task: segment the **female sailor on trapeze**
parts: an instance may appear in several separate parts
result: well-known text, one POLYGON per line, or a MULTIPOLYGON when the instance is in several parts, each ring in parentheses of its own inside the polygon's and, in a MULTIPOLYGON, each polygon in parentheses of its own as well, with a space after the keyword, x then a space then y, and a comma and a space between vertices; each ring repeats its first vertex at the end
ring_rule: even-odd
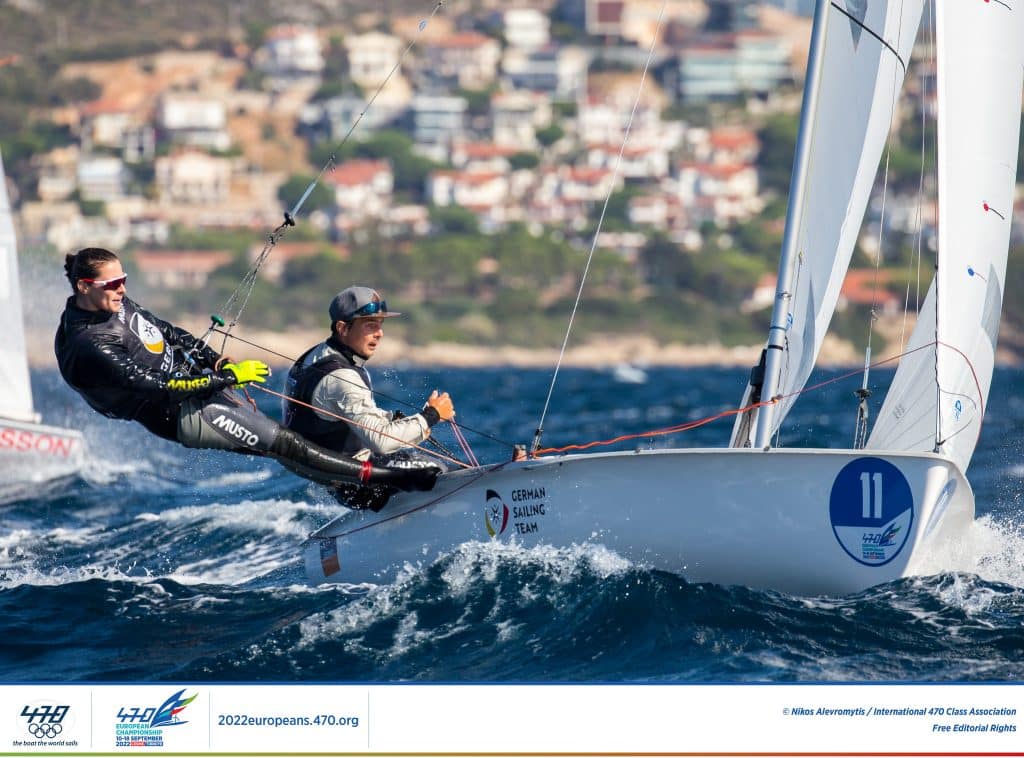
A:
POLYGON ((126 296, 127 277, 116 254, 101 248, 86 248, 66 257, 65 270, 73 292, 67 301, 55 339, 55 351, 62 377, 93 409, 108 417, 137 421, 154 434, 192 448, 210 448, 273 458, 299 475, 329 485, 347 482, 384 485, 404 490, 431 490, 441 468, 389 468, 357 460, 313 443, 262 414, 231 391, 250 383, 264 383, 271 370, 264 362, 253 360, 233 362, 184 330, 152 315, 126 296))

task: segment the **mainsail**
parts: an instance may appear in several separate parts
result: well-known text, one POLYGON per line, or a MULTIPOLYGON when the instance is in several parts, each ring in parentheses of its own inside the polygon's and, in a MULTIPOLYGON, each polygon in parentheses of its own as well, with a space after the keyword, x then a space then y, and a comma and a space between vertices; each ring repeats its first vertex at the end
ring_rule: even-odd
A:
POLYGON ((26 344, 23 323, 18 272, 15 231, 2 160, 0 155, 0 323, 4 324, 4 338, 0 343, 0 417, 23 421, 38 421, 34 411, 26 355, 26 344))
POLYGON ((994 0, 990 2, 947 2, 937 3, 938 123, 938 190, 939 240, 937 273, 907 349, 919 348, 901 362, 868 444, 869 448, 907 451, 934 450, 950 457, 964 471, 970 462, 982 424, 993 371, 1007 261, 1018 152, 1024 65, 1024 0, 994 0))
MULTIPOLYGON (((772 414, 772 432, 777 430, 812 370, 834 310, 860 228, 920 22, 924 0, 885 2, 881 0, 833 0, 814 22, 826 24, 815 112, 804 114, 803 130, 811 129, 802 196, 789 199, 803 210, 787 217, 787 238, 793 238, 794 246, 790 260, 780 263, 780 296, 788 298, 784 352, 774 394, 783 396, 772 414), (786 294, 784 281, 790 282, 791 290, 786 294)), ((732 446, 745 446, 752 443, 752 424, 736 423, 732 446)), ((793 189, 801 187, 795 175, 793 189)))

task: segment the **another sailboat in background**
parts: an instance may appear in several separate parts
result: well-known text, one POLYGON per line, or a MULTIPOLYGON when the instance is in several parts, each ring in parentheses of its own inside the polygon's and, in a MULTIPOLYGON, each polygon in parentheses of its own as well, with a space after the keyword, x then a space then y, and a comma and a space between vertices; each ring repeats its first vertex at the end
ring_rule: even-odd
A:
POLYGON ((381 512, 347 512, 310 536, 303 549, 310 581, 381 581, 409 562, 432 559, 468 540, 514 541, 521 546, 600 543, 634 562, 683 575, 687 580, 744 585, 799 594, 843 594, 935 569, 935 556, 965 533, 974 518, 974 496, 965 475, 980 429, 993 368, 1010 229, 1024 77, 1024 0, 936 2, 937 26, 940 245, 937 278, 866 449, 780 449, 771 443, 814 367, 858 235, 923 12, 924 0, 818 0, 776 297, 764 364, 746 390, 730 447, 547 456, 444 474, 433 492, 397 494, 381 512))
POLYGON ((80 470, 84 455, 84 441, 80 431, 41 424, 39 415, 34 408, 30 382, 18 271, 16 238, 3 164, 0 156, 0 320, 4 324, 5 337, 0 343, 0 502, 30 494, 37 484, 72 475, 80 470))

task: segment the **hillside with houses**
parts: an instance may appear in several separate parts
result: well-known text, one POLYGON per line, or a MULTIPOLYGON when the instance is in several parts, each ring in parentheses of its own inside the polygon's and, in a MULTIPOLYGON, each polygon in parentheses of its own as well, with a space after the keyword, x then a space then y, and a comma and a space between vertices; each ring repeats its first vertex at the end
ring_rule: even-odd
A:
MULTIPOLYGON (((353 282, 376 285, 410 317, 396 321, 392 333, 417 346, 432 342, 549 347, 560 342, 590 248, 595 256, 577 328, 577 340, 607 339, 641 330, 657 343, 747 345, 762 341, 771 303, 811 20, 753 0, 665 0, 642 0, 555 0, 509 4, 469 3, 388 11, 329 2, 277 6, 232 2, 178 22, 143 2, 108 4, 106 18, 77 16, 85 11, 43 0, 0 1, 0 23, 18 31, 16 44, 0 49, 0 136, 24 254, 54 262, 81 246, 98 245, 124 252, 134 295, 170 318, 200 317, 220 307, 261 251, 267 235, 312 185, 298 218, 263 268, 245 317, 247 325, 278 331, 322 328, 330 294, 353 282)), ((837 316, 837 333, 862 346, 873 313, 884 332, 915 307, 935 242, 934 176, 920 174, 917 157, 934 153, 934 132, 921 121, 934 110, 935 72, 925 63, 912 67, 888 150, 885 194, 872 203, 837 316)), ((1006 358, 1024 348, 1023 273, 1011 261, 1006 304, 1006 358)), ((1014 247, 1024 246, 1024 203, 1017 202, 1014 247)))

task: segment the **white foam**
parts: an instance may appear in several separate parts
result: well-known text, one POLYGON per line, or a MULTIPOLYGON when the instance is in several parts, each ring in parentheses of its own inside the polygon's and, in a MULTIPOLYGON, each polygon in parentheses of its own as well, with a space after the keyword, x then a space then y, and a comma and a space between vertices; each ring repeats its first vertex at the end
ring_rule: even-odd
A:
POLYGON ((273 477, 273 472, 269 469, 259 469, 254 471, 247 471, 229 472, 213 478, 201 480, 196 483, 199 488, 229 487, 256 484, 267 481, 273 477))
POLYGON ((99 452, 87 445, 86 450, 87 452, 81 474, 84 479, 91 484, 98 485, 110 484, 119 478, 144 473, 153 473, 152 463, 144 459, 121 456, 95 456, 90 453, 99 452))
POLYGON ((1019 587, 1024 587, 1024 533, 1020 524, 996 521, 989 514, 974 520, 966 531, 956 539, 938 546, 920 563, 919 574, 945 573, 950 571, 977 575, 986 581, 1007 583, 1019 587))
MULTIPOLYGON (((59 566, 43 571, 29 564, 23 564, 16 569, 6 570, 0 574, 0 589, 10 589, 24 585, 44 587, 52 587, 98 579, 111 582, 120 581, 142 584, 151 582, 153 577, 148 574, 141 576, 128 574, 118 565, 102 565, 98 564, 80 567, 59 566)), ((136 567, 128 566, 127 571, 133 571, 136 567)))
POLYGON ((51 545, 59 546, 63 545, 76 546, 91 544, 102 529, 96 528, 72 529, 60 527, 41 533, 25 528, 14 529, 0 537, 0 567, 20 569, 24 568, 27 555, 32 555, 31 547, 41 542, 51 545))
POLYGON ((406 576, 393 585, 365 587, 366 586, 348 587, 344 585, 328 585, 329 590, 347 594, 354 591, 364 596, 328 612, 313 614, 299 622, 300 637, 296 647, 300 649, 314 647, 320 640, 331 639, 352 634, 364 629, 381 618, 390 615, 398 609, 397 603, 404 603, 405 593, 398 588, 405 586, 410 578, 406 576))
POLYGON ((179 565, 168 577, 184 585, 205 584, 236 585, 251 581, 297 561, 294 555, 278 542, 270 543, 252 541, 228 554, 218 555, 179 565))
POLYGON ((167 509, 156 514, 147 512, 137 515, 136 520, 159 521, 169 525, 194 524, 204 533, 219 529, 267 534, 294 539, 304 539, 310 531, 309 525, 296 521, 296 516, 309 512, 317 512, 309 503, 277 499, 262 500, 244 500, 238 503, 216 503, 167 509))
MULTIPOLYGON (((560 585, 568 585, 577 578, 581 570, 587 569, 604 579, 627 570, 632 564, 601 545, 575 545, 563 548, 540 546, 526 548, 511 542, 466 542, 440 560, 446 563, 441 578, 446 584, 446 596, 459 598, 465 596, 476 582, 495 582, 512 561, 522 566, 538 568, 560 585)), ((321 640, 357 634, 382 618, 402 615, 391 652, 404 652, 423 641, 415 625, 415 612, 406 609, 410 586, 422 580, 423 567, 407 562, 391 585, 331 585, 348 594, 365 592, 365 596, 334 610, 314 615, 300 622, 300 647, 311 647, 321 640)), ((429 632, 429 639, 456 634, 466 627, 460 617, 441 633, 435 629, 429 632)), ((518 628, 510 624, 498 630, 500 635, 514 636, 518 628)), ((499 595, 487 617, 493 618, 497 615, 503 600, 499 595)), ((347 644, 359 648, 360 640, 350 640, 347 644)), ((522 597, 530 591, 525 585, 520 591, 522 597)))

